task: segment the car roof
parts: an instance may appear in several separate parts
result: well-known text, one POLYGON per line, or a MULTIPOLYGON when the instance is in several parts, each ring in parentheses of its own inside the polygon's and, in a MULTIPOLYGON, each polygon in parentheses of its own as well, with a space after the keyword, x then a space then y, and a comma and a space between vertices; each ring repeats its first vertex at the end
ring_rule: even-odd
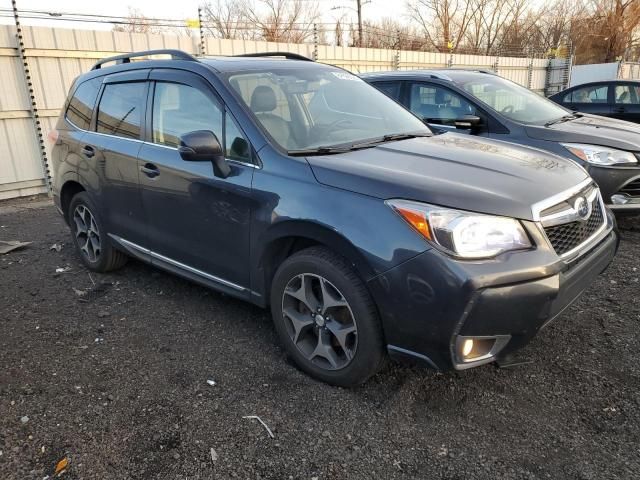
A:
POLYGON ((495 75, 495 73, 488 70, 453 68, 443 68, 441 69, 400 70, 394 71, 364 73, 360 75, 363 79, 369 80, 387 78, 425 78, 442 80, 447 81, 453 81, 458 74, 483 76, 488 75, 495 75))
POLYGON ((163 68, 189 69, 189 66, 203 65, 209 69, 218 72, 225 72, 257 70, 271 70, 287 68, 301 68, 335 69, 339 67, 317 63, 310 59, 298 54, 287 52, 269 52, 232 56, 217 56, 195 57, 181 50, 163 49, 128 53, 102 59, 95 64, 89 72, 84 73, 81 77, 86 79, 98 76, 136 69, 163 68), (169 59, 152 58, 156 55, 169 55, 169 59), (104 65, 112 62, 116 62, 111 65, 104 65))
POLYGON ((292 59, 285 59, 274 57, 256 57, 212 56, 202 57, 197 60, 211 67, 219 72, 223 72, 245 70, 264 69, 301 68, 299 67, 310 68, 332 68, 332 66, 309 61, 292 59))
POLYGON ((640 80, 634 79, 614 79, 612 80, 602 80, 582 83, 572 86, 566 89, 566 90, 579 88, 584 87, 600 85, 605 84, 640 84, 640 80))

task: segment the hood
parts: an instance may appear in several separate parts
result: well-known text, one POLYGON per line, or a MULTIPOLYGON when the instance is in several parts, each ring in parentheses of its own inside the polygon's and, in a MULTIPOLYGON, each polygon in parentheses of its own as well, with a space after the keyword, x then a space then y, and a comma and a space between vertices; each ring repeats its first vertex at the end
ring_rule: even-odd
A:
POLYGON ((588 177, 587 173, 574 162, 539 150, 507 143, 452 133, 446 133, 441 135, 387 143, 376 147, 337 155, 311 156, 307 159, 318 181, 323 184, 383 199, 400 198, 424 202, 454 208, 531 220, 533 204, 575 186, 588 177))
POLYGON ((599 145, 635 152, 640 151, 640 124, 599 116, 585 114, 577 119, 559 123, 548 127, 540 126, 527 126, 526 131, 528 136, 535 139, 567 143, 579 143, 599 145))

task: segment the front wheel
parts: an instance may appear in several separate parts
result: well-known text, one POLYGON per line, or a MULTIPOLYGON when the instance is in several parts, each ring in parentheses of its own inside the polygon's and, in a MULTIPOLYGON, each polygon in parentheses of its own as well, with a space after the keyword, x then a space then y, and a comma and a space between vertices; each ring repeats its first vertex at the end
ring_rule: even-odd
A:
POLYGON ((377 311, 368 291, 353 269, 344 258, 323 247, 311 247, 295 254, 285 260, 276 273, 272 284, 271 305, 274 323, 282 343, 293 360, 301 369, 316 378, 333 385, 349 387, 361 384, 380 369, 385 359, 384 342, 377 311))

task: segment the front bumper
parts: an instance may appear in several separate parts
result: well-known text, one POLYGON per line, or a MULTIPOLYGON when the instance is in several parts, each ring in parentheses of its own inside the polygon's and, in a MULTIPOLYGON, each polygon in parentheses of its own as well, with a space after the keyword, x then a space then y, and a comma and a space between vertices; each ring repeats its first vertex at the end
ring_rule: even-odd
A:
POLYGON ((636 180, 640 179, 640 168, 634 167, 603 167, 590 165, 587 168, 590 175, 596 182, 599 187, 606 205, 617 214, 640 214, 640 197, 635 196, 631 197, 621 192, 625 186, 636 180), (622 203, 621 197, 626 197, 625 203, 622 203))
MULTIPOLYGON (((529 251, 504 254, 490 261, 475 262, 455 260, 433 249, 427 251, 370 281, 369 286, 378 304, 390 355, 398 359, 411 359, 441 370, 469 368, 496 360, 520 348, 530 341, 540 329, 553 320, 577 298, 612 261, 619 243, 617 232, 613 229, 589 251, 571 263, 560 260, 554 252, 543 247, 529 251), (468 362, 461 362, 459 352, 460 338, 498 338, 500 350, 468 362)), ((615 220, 609 212, 609 221, 612 226, 615 220)))

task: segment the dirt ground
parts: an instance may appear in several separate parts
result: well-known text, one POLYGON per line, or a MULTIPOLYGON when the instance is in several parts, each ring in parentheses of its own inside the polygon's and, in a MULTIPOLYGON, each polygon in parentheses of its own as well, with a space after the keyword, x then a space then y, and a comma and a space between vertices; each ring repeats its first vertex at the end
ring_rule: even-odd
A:
POLYGON ((51 205, 0 203, 0 240, 33 241, 28 248, 0 256, 0 476, 9 479, 52 479, 57 462, 66 457, 70 463, 62 478, 73 479, 583 479, 640 478, 640 369, 638 365, 640 313, 638 294, 640 271, 640 222, 624 221, 622 249, 614 263, 570 310, 545 330, 523 352, 533 363, 508 370, 487 366, 463 372, 441 373, 394 364, 359 389, 347 390, 320 384, 301 373, 286 360, 266 312, 133 261, 120 271, 109 275, 88 274, 74 252, 66 226, 51 205), (257 420, 242 417, 258 415, 274 433, 273 439, 257 420), (59 252, 50 248, 54 243, 63 246, 59 252))

